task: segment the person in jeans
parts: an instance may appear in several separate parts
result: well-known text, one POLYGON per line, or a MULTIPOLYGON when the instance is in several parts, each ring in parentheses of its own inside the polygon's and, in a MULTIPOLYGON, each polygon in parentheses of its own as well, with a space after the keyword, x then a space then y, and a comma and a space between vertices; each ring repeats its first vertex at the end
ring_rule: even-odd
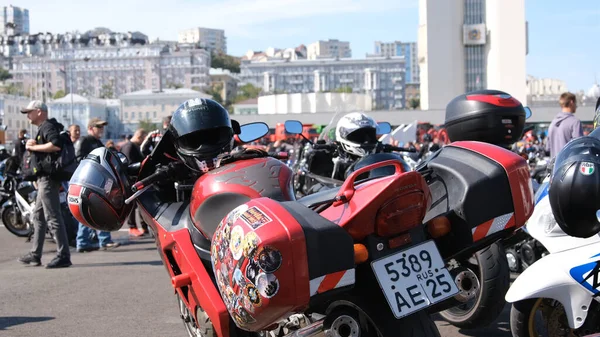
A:
POLYGON ((37 177, 37 196, 33 213, 34 234, 32 251, 18 259, 21 263, 37 266, 41 266, 41 259, 47 226, 49 226, 55 237, 57 246, 57 255, 45 268, 60 268, 72 266, 66 230, 61 214, 59 196, 60 181, 54 179, 50 176, 52 172, 50 165, 58 155, 62 145, 59 135, 62 126, 53 118, 49 120, 47 107, 42 101, 33 100, 21 112, 25 114, 32 124, 38 126, 38 132, 35 138, 27 141, 24 147, 34 155, 36 164, 34 171, 37 177))
POLYGON ((576 100, 576 96, 569 92, 561 94, 559 101, 562 111, 557 114, 549 126, 546 146, 546 150, 550 152, 550 156, 551 158, 555 157, 570 140, 583 136, 583 132, 581 122, 578 118, 574 116, 577 107, 576 100))
MULTIPOLYGON (((104 250, 115 248, 121 244, 112 241, 110 232, 106 231, 97 231, 100 248, 92 243, 91 237, 94 230, 80 223, 79 224, 76 243, 77 251, 81 253, 86 252, 90 252, 101 248, 104 250)), ((75 148, 77 158, 83 158, 96 148, 104 146, 100 140, 104 132, 104 128, 108 123, 98 118, 92 118, 88 123, 88 135, 79 139, 75 148)))
MULTIPOLYGON (((122 145, 121 151, 128 159, 130 163, 142 162, 144 158, 141 152, 140 147, 146 136, 146 133, 144 129, 137 129, 132 138, 122 145)), ((134 208, 129 215, 128 219, 129 231, 129 235, 133 237, 137 237, 149 234, 148 225, 144 221, 136 204, 134 204, 134 208), (137 228, 136 219, 136 214, 140 218, 142 230, 141 231, 137 228)))

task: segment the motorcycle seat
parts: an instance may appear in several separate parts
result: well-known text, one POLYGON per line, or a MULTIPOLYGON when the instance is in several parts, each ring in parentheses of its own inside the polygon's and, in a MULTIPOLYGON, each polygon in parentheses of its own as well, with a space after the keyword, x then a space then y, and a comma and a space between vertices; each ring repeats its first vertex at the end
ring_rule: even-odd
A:
POLYGON ((311 205, 329 200, 333 199, 339 191, 341 187, 336 187, 305 196, 296 201, 307 207, 311 205))

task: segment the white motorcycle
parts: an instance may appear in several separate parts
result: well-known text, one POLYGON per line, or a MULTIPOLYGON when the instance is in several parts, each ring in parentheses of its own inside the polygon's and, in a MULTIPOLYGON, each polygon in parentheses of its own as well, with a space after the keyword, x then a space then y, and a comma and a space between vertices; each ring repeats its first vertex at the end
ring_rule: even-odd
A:
POLYGON ((525 270, 511 286, 505 297, 507 302, 513 303, 510 316, 511 331, 514 337, 554 336, 583 336, 600 332, 600 234, 585 239, 569 236, 561 230, 554 218, 548 196, 548 182, 545 181, 535 195, 536 207, 526 226, 530 235, 543 244, 549 253, 525 270), (535 321, 541 317, 541 321, 535 321))

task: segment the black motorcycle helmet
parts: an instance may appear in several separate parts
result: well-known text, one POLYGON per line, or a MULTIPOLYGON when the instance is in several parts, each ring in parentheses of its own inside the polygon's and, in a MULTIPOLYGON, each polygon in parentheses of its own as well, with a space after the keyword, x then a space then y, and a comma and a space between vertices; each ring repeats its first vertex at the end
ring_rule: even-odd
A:
POLYGON ((219 166, 222 156, 232 150, 234 141, 234 130, 227 110, 213 99, 195 98, 182 103, 173 114, 168 127, 172 134, 178 155, 188 168, 196 172, 207 172, 219 166))
POLYGON ((560 151, 555 160, 549 186, 549 199, 553 214, 557 223, 564 232, 571 236, 582 238, 590 237, 600 232, 600 222, 596 213, 600 210, 600 137, 600 131, 596 130, 592 134, 572 140, 560 151))

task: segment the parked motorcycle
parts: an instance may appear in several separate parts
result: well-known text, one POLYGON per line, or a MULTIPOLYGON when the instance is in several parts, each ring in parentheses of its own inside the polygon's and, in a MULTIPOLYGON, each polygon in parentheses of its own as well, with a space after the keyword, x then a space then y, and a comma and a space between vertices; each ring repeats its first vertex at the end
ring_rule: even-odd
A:
MULTIPOLYGON (((600 213, 598 205, 598 186, 600 182, 598 154, 600 154, 600 129, 596 129, 589 136, 577 138, 569 142, 557 156, 550 181, 543 184, 537 195, 538 202, 532 216, 527 224, 528 233, 543 245, 549 253, 527 268, 515 281, 506 295, 506 301, 513 303, 511 313, 511 331, 514 337, 539 336, 541 331, 547 336, 582 336, 600 332, 599 278, 600 270, 600 234, 600 213)), ((600 108, 596 116, 600 116, 600 108)))
MULTIPOLYGON (((26 181, 17 173, 4 172, 2 176, 2 185, 3 191, 0 191, 2 198, 2 205, 0 209, 0 215, 3 223, 7 229, 13 234, 20 237, 27 237, 29 242, 33 236, 34 231, 33 220, 33 211, 37 195, 37 191, 35 185, 32 181, 26 181)), ((61 186, 59 194, 60 204, 63 221, 66 227, 68 240, 70 246, 75 247, 78 223, 73 218, 68 208, 66 197, 68 192, 61 186)), ((47 238, 54 240, 52 232, 48 227, 46 233, 47 238)))
MULTIPOLYGON (((527 169, 525 161, 516 155, 488 144, 458 142, 443 149, 430 159, 424 172, 405 172, 398 161, 383 161, 357 169, 339 187, 296 200, 291 187, 292 172, 284 163, 261 151, 244 151, 221 159, 221 167, 189 179, 177 157, 170 132, 166 132, 158 146, 144 162, 139 172, 139 180, 132 186, 136 191, 127 201, 136 200, 144 218, 156 234, 158 249, 174 287, 184 323, 190 336, 227 336, 248 334, 309 336, 325 331, 335 336, 397 335, 400 330, 405 336, 439 336, 438 330, 425 309, 457 296, 470 296, 459 289, 469 280, 463 278, 463 269, 448 270, 441 256, 469 255, 524 224, 532 208, 529 182, 521 172, 527 169), (422 219, 431 204, 430 188, 434 201, 445 193, 445 202, 438 202, 445 210, 425 224, 422 219), (391 165, 395 174, 359 180, 359 176, 391 165), (488 201, 490 207, 475 207, 488 201)), ((72 213, 83 223, 94 226, 93 216, 114 216, 103 205, 120 200, 108 196, 129 196, 128 183, 113 152, 100 147, 81 163, 70 183, 68 200, 72 213)), ((241 126, 240 140, 246 142, 262 137, 269 129, 263 122, 241 126)), ((113 231, 123 225, 121 210, 109 223, 113 231)))

